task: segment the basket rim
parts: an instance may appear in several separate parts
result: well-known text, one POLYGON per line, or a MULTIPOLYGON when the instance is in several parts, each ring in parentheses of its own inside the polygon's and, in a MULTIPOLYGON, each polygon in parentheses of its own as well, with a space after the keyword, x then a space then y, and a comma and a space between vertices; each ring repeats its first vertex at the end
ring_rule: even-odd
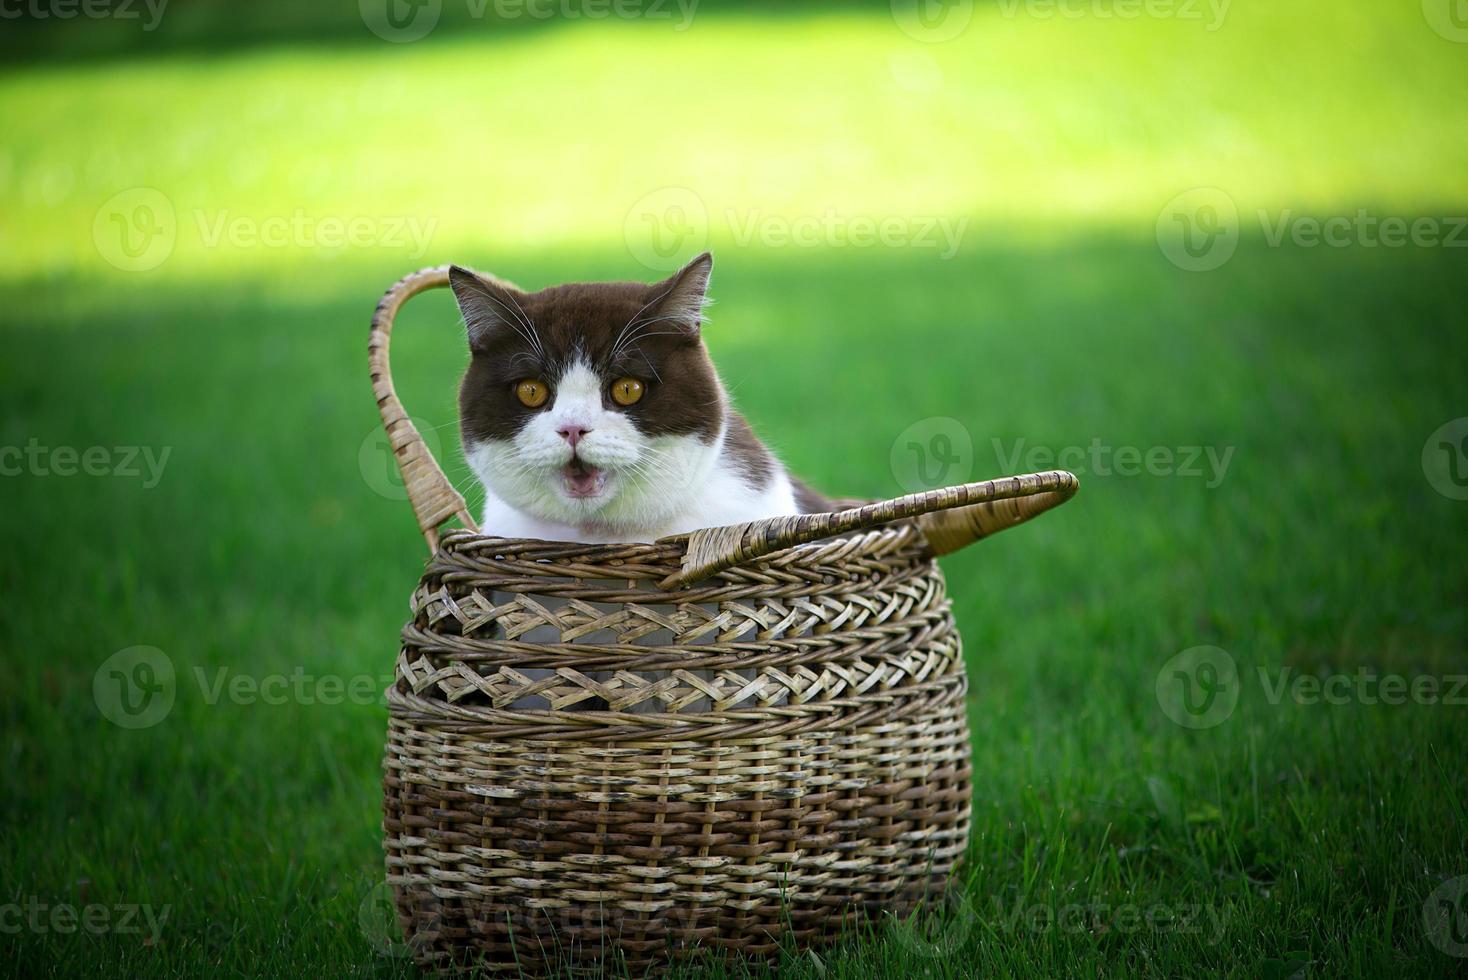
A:
MULTIPOLYGON (((464 550, 505 545, 551 552, 565 551, 566 556, 590 556, 602 552, 619 557, 631 555, 643 558, 671 557, 675 562, 683 556, 697 535, 709 529, 702 528, 642 542, 585 542, 536 538, 513 538, 468 528, 456 527, 443 532, 436 554, 461 554, 464 550)), ((922 528, 916 518, 905 518, 879 526, 836 533, 824 538, 793 543, 761 557, 758 562, 768 562, 792 552, 814 549, 839 541, 863 541, 888 537, 895 538, 916 537, 926 541, 922 528)))
POLYGON ((849 592, 878 578, 904 577, 938 565, 936 552, 918 522, 904 521, 797 544, 669 586, 667 581, 687 564, 687 540, 612 545, 502 538, 457 529, 446 534, 425 564, 417 588, 456 593, 461 588, 523 594, 529 597, 568 596, 593 602, 650 605, 758 600, 764 598, 809 599, 828 594, 849 592))

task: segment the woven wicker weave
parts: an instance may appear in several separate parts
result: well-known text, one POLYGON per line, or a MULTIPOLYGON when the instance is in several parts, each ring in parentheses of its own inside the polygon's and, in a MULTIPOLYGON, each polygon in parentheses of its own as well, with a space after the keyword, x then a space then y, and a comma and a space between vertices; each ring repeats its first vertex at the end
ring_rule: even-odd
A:
POLYGON ((964 666, 942 574, 932 559, 1068 500, 1078 486, 1071 473, 1049 472, 949 488, 831 513, 711 529, 641 545, 585 545, 483 536, 406 416, 391 384, 387 350, 393 318, 407 297, 448 282, 442 268, 421 271, 397 283, 379 305, 370 340, 374 390, 431 558, 413 597, 392 688, 385 766, 385 848, 400 921, 422 965, 536 973, 615 963, 640 975, 678 958, 734 952, 770 958, 783 943, 827 943, 856 917, 886 911, 901 915, 942 890, 969 841, 970 795, 964 666), (440 536, 439 527, 454 515, 467 527, 440 536))

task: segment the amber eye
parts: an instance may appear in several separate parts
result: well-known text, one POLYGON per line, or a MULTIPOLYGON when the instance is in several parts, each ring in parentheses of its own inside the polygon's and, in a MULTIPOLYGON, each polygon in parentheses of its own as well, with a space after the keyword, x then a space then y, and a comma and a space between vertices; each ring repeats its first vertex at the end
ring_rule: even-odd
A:
POLYGON ((532 408, 537 408, 545 403, 549 394, 548 385, 538 380, 529 379, 518 382, 515 391, 518 398, 523 405, 532 408))
POLYGON ((644 386, 641 381, 631 378, 622 378, 614 382, 611 387, 611 396, 618 405, 629 406, 639 401, 644 393, 644 386))

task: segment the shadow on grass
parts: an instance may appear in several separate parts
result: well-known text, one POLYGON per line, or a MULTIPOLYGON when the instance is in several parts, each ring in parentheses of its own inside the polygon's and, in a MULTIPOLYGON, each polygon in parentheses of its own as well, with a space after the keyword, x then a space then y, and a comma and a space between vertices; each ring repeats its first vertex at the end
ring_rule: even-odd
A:
POLYGON ((103 17, 59 16, 50 12, 59 5, 44 0, 20 6, 0 36, 0 75, 37 64, 96 63, 100 60, 220 55, 272 46, 364 47, 386 50, 416 40, 439 41, 465 34, 505 37, 531 36, 588 20, 604 24, 620 20, 643 20, 681 32, 704 22, 757 18, 776 29, 783 20, 864 10, 885 16, 891 12, 887 0, 862 0, 840 4, 811 0, 751 0, 716 4, 702 0, 508 0, 370 0, 318 3, 265 0, 243 4, 229 0, 110 0, 111 15, 103 17))

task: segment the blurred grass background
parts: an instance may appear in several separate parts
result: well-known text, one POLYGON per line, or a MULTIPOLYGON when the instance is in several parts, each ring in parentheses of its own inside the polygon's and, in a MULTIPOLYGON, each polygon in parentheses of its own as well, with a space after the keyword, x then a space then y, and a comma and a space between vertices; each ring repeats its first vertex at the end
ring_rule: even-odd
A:
MULTIPOLYGON (((1452 247, 1272 243, 1280 216, 1429 218, 1445 230, 1468 209, 1468 49, 1416 4, 1349 8, 1318 2, 1136 7, 1007 2, 929 7, 927 21, 886 3, 702 5, 661 18, 481 16, 450 0, 422 39, 395 44, 368 30, 375 7, 172 1, 156 22, 27 15, 0 32, 0 446, 169 448, 162 479, 22 474, 3 478, 5 698, 1 699, 0 903, 147 903, 170 911, 159 937, 0 929, 4 967, 18 975, 410 973, 378 919, 380 704, 210 702, 196 675, 385 677, 422 554, 407 506, 395 494, 364 369, 367 319, 381 289, 410 268, 457 260, 536 286, 584 278, 648 278, 706 244, 717 253, 709 344, 741 407, 796 470, 827 491, 885 497, 901 491, 891 449, 909 427, 955 418, 974 447, 951 478, 998 476, 1013 445, 1232 448, 1222 479, 1081 473, 1083 493, 1066 508, 945 562, 972 674, 977 822, 965 893, 975 914, 948 916, 944 943, 886 931, 782 970, 793 975, 1457 975, 1464 963, 1433 942, 1422 911, 1434 889, 1468 873, 1463 814, 1468 705, 1272 703, 1257 670, 1456 676, 1468 671, 1467 505, 1439 494, 1421 465, 1424 441, 1465 409, 1464 250, 1452 247), (1203 643, 1228 649, 1244 676, 1238 711, 1216 728, 1192 732, 1167 720, 1153 686, 1169 657, 1203 643), (179 675, 176 705, 158 726, 126 732, 98 712, 92 676, 113 652, 142 643, 165 651, 179 675), (1167 208, 1194 187, 1237 209, 1232 258, 1203 273, 1179 269, 1167 208), (1009 911, 1066 906, 1204 908, 1222 929, 1017 927, 1009 911), (955 253, 918 243, 861 247, 819 233, 811 246, 743 232, 831 216, 839 227, 891 219, 909 237, 936 219, 963 230, 955 253), (281 246, 211 236, 232 221, 248 232, 296 222, 281 246), (356 219, 370 230, 363 244, 322 248, 314 233, 356 219), (172 230, 131 256, 115 232, 156 226, 172 213, 172 230), (422 243, 391 232, 398 220, 419 222, 422 243)), ((452 422, 464 347, 451 303, 433 295, 403 317, 394 362, 404 402, 438 434, 445 468, 470 492, 452 422)))

